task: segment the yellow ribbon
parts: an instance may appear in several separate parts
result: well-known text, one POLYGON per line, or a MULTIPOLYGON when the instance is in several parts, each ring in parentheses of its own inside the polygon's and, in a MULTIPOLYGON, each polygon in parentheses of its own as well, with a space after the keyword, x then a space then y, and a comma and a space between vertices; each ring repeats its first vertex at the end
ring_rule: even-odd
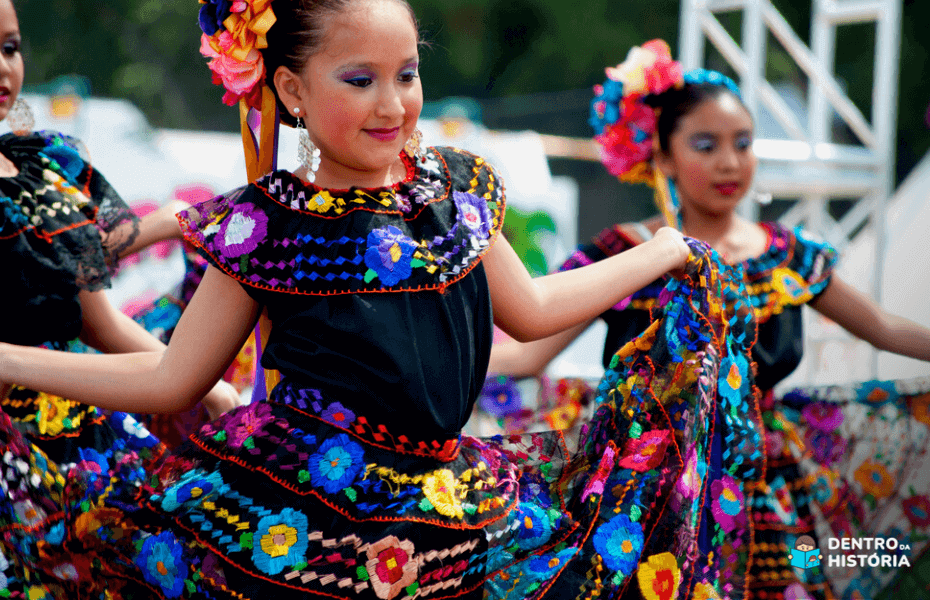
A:
POLYGON ((271 0, 255 0, 249 2, 246 9, 240 13, 232 13, 222 22, 236 43, 236 47, 228 54, 241 61, 246 60, 246 56, 254 49, 267 48, 266 34, 275 21, 275 16, 271 8, 271 0))

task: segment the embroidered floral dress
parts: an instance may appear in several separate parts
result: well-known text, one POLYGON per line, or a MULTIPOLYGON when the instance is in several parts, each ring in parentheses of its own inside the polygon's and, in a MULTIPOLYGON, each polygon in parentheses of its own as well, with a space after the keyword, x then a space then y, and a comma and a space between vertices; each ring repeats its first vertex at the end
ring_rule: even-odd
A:
MULTIPOLYGON (((714 435, 717 448, 706 465, 697 460, 696 468, 711 471, 711 484, 703 488, 705 511, 726 519, 728 506, 736 519, 753 518, 752 565, 746 587, 748 597, 781 598, 831 597, 827 579, 840 596, 870 598, 907 569, 830 567, 828 551, 817 568, 795 569, 788 562, 799 536, 810 535, 824 548, 830 538, 886 536, 910 547, 909 556, 914 563, 930 534, 930 522, 923 511, 930 506, 930 469, 926 448, 929 421, 924 417, 930 394, 930 381, 872 382, 838 387, 799 389, 776 400, 771 389, 799 365, 804 345, 800 307, 825 289, 838 255, 828 245, 775 223, 763 223, 770 242, 762 255, 743 263, 747 291, 758 325, 757 339, 752 348, 756 383, 761 391, 761 417, 765 427, 765 444, 740 448, 748 457, 766 451, 765 485, 751 495, 731 490, 717 465, 733 443, 714 435)), ((657 281, 601 315, 608 326, 604 349, 604 366, 610 368, 614 350, 649 327, 665 285, 657 281)), ((619 224, 600 233, 591 244, 582 246, 563 264, 563 270, 581 267, 619 253, 642 241, 635 228, 619 224)), ((712 530, 704 530, 700 545, 720 551, 712 530)), ((694 417, 682 413, 676 426, 687 426, 694 417)), ((666 533, 670 544, 675 532, 666 533)), ((723 597, 738 597, 733 591, 723 597)))
MULTIPOLYGON (((65 349, 80 344, 76 340, 82 326, 80 305, 77 296, 80 290, 97 291, 110 284, 110 271, 120 251, 132 243, 137 233, 137 219, 100 173, 89 164, 81 142, 58 133, 45 131, 23 136, 8 134, 0 137, 0 150, 20 170, 16 176, 0 178, 0 252, 3 258, 0 269, 5 307, 12 309, 0 330, 0 342, 65 349)), ((3 410, 29 440, 35 442, 62 467, 79 461, 83 450, 105 451, 122 434, 114 432, 111 423, 122 432, 125 415, 104 415, 96 408, 15 385, 2 403, 3 410)))

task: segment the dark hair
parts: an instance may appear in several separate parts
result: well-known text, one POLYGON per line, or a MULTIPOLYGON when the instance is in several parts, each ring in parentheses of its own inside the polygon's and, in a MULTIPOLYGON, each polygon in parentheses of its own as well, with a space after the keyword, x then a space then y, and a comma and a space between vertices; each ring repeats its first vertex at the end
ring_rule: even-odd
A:
POLYGON ((648 105, 659 110, 656 128, 660 148, 664 153, 668 153, 670 146, 669 139, 677 128, 680 120, 704 101, 717 98, 724 95, 729 95, 737 99, 744 108, 748 111, 742 99, 725 86, 712 83, 686 83, 682 88, 672 88, 660 94, 646 96, 644 102, 648 105))
MULTIPOLYGON (((296 126, 296 119, 281 102, 274 85, 274 75, 278 68, 283 66, 298 74, 309 58, 318 51, 324 40, 328 20, 358 2, 360 0, 278 0, 272 4, 276 20, 266 35, 267 47, 261 50, 266 71, 266 83, 275 94, 282 122, 292 127, 296 126)), ((408 10, 416 31, 418 28, 415 13, 407 0, 393 0, 404 6, 408 10)))
POLYGON ((796 550, 799 546, 804 545, 814 547, 816 548, 816 544, 813 538, 807 535, 803 535, 798 538, 795 545, 796 550))

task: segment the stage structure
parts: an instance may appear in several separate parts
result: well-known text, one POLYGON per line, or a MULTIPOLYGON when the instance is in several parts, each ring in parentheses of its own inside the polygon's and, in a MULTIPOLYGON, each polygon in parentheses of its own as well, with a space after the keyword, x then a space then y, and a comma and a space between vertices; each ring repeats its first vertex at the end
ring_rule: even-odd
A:
MULTIPOLYGON (((680 59, 685 69, 704 67, 708 41, 736 73, 746 104, 757 118, 763 110, 773 117, 785 135, 755 140, 754 148, 760 160, 755 187, 780 199, 797 199, 780 220, 790 226, 801 224, 843 249, 867 223, 875 235, 875 256, 868 277, 867 290, 881 303, 882 273, 887 252, 888 228, 886 209, 894 187, 895 137, 901 26, 901 0, 812 0, 811 47, 805 44, 770 0, 682 0, 680 24, 680 59), (835 47, 838 27, 857 24, 875 24, 875 50, 871 116, 868 120, 844 92, 835 75, 835 47), (769 33, 784 49, 808 79, 806 105, 798 112, 766 77, 769 33), (852 130, 859 144, 836 143, 833 134, 835 114, 852 130), (737 43, 720 21, 724 14, 741 12, 741 41, 737 43), (833 199, 854 200, 852 207, 838 220, 831 217, 829 204, 833 199)), ((878 354, 871 359, 874 374, 878 354)))

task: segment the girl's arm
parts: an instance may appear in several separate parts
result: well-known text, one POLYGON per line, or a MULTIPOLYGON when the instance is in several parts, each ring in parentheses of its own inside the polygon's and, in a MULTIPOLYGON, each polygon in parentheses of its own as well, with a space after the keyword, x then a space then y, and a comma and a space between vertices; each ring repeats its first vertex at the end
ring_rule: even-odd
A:
POLYGON ((107 409, 131 412, 168 413, 189 409, 214 386, 246 340, 258 316, 259 306, 236 281, 211 266, 207 271, 200 286, 183 314, 167 349, 126 354, 94 355, 62 352, 0 344, 0 382, 11 382, 107 409))
MULTIPOLYGON (((82 312, 83 323, 80 338, 88 345, 104 353, 163 352, 166 346, 138 323, 117 309, 102 291, 95 292, 81 291, 79 296, 82 312)), ((221 379, 206 395, 202 401, 210 417, 215 418, 241 404, 241 400, 234 387, 221 379)))
POLYGON ((878 349, 930 362, 930 330, 914 322, 899 316, 887 313, 870 298, 844 282, 834 275, 824 291, 810 303, 812 307, 857 337, 868 342, 878 349))
POLYGON ((189 204, 179 200, 175 200, 140 218, 138 235, 131 245, 120 251, 119 257, 123 258, 141 250, 157 242, 169 239, 179 239, 183 237, 179 222, 176 217, 176 213, 190 208, 189 204))
POLYGON ((483 260, 491 291, 495 323, 511 336, 522 342, 537 340, 590 321, 632 293, 647 285, 666 272, 683 267, 691 251, 678 231, 667 227, 659 230, 652 239, 622 253, 585 267, 532 279, 505 238, 501 235, 483 260))
POLYGON ((586 329, 590 325, 590 321, 566 330, 562 332, 546 338, 526 343, 509 340, 499 343, 495 343, 492 347, 488 373, 509 375, 515 377, 540 377, 548 364, 586 329))

